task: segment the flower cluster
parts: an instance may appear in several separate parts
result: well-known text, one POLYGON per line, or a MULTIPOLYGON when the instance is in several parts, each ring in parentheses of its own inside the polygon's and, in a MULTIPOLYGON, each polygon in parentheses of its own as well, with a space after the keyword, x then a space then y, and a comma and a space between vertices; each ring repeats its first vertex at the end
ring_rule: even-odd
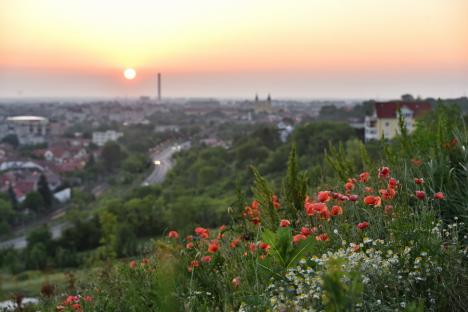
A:
MULTIPOLYGON (((342 248, 334 252, 328 252, 319 257, 313 257, 301 260, 298 265, 287 270, 283 279, 274 278, 267 289, 272 311, 312 311, 324 309, 323 299, 326 295, 323 288, 324 282, 323 278, 329 269, 330 263, 335 263, 337 259, 341 260, 340 268, 345 273, 360 272, 360 280, 364 287, 365 305, 372 307, 381 306, 381 310, 390 309, 399 311, 402 307, 401 302, 388 301, 382 293, 400 291, 399 297, 403 298, 411 292, 414 287, 429 280, 442 270, 441 266, 426 252, 415 253, 414 246, 408 246, 399 252, 390 249, 391 244, 383 241, 364 238, 363 242, 358 244, 350 243, 347 248, 342 248)), ((433 304, 435 300, 431 295, 430 287, 427 291, 428 300, 433 304)), ((351 280, 345 277, 340 281, 345 284, 350 284, 351 280)), ((357 310, 364 303, 358 303, 357 310)))
POLYGON ((65 311, 69 311, 82 312, 84 311, 83 307, 84 303, 89 303, 93 301, 93 297, 88 295, 84 296, 76 295, 69 295, 62 303, 56 306, 56 311, 60 312, 65 311))
MULTIPOLYGON (((389 167, 380 167, 374 176, 365 171, 355 177, 348 178, 345 184, 333 190, 321 190, 305 198, 302 211, 290 211, 286 202, 282 205, 280 199, 274 194, 267 202, 254 200, 242 210, 243 222, 228 228, 222 226, 218 229, 195 228, 194 233, 183 238, 174 230, 168 232, 167 238, 176 243, 177 248, 192 279, 204 279, 201 284, 207 284, 207 276, 223 276, 223 281, 233 292, 242 289, 249 280, 237 270, 229 271, 229 266, 240 267, 239 262, 255 260, 252 266, 261 265, 263 269, 284 273, 280 279, 276 274, 267 289, 267 297, 271 298, 271 309, 275 311, 323 310, 328 299, 324 286, 324 278, 338 259, 343 276, 339 282, 349 286, 356 281, 350 279, 357 276, 364 289, 361 302, 357 302, 356 310, 397 310, 406 307, 406 301, 395 302, 388 298, 412 298, 411 290, 423 283, 431 284, 442 269, 433 256, 413 245, 413 241, 396 242, 392 226, 387 226, 397 222, 404 208, 398 199, 412 196, 429 204, 445 200, 443 192, 434 192, 428 201, 425 191, 416 189, 424 186, 424 178, 416 177, 407 185, 395 178, 389 167), (379 238, 384 237, 390 238, 388 243, 379 238), (314 254, 321 254, 320 258, 310 256, 314 254), (374 239, 367 237, 374 235, 380 239, 374 239), (345 239, 350 239, 353 243, 348 243, 345 239), (336 241, 339 236, 341 243, 336 241)), ((434 235, 434 239, 446 238, 448 230, 437 224, 432 231, 426 227, 425 233, 434 235)), ((427 302, 433 303, 436 299, 432 295, 431 288, 426 285, 427 302)), ((197 291, 190 290, 189 296, 197 297, 197 291)), ((208 289, 200 289, 200 297, 208 289)), ((248 304, 243 303, 242 308, 249 309, 248 304)))

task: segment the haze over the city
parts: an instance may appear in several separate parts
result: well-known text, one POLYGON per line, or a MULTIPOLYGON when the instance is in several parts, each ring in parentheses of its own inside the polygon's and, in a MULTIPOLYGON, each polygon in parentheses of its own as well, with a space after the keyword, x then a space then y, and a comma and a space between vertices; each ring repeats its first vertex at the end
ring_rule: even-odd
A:
POLYGON ((356 97, 391 98, 407 92, 422 96, 453 97, 465 95, 468 90, 468 2, 464 0, 394 0, 390 1, 360 0, 308 0, 286 1, 248 0, 229 1, 201 0, 149 1, 139 0, 127 1, 1 0, 0 5, 0 97, 67 96, 125 96, 154 95, 156 91, 156 72, 163 72, 163 96, 186 96, 251 97, 256 93, 265 96, 268 92, 277 97, 356 97), (136 69, 135 80, 125 79, 122 73, 126 67, 136 69))

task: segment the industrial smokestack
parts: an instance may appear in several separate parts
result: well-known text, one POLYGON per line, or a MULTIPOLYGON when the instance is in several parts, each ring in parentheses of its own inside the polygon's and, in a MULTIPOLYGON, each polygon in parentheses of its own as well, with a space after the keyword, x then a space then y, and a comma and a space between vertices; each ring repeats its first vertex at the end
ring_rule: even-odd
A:
POLYGON ((158 73, 157 76, 157 83, 158 101, 162 100, 161 99, 161 73, 158 73))

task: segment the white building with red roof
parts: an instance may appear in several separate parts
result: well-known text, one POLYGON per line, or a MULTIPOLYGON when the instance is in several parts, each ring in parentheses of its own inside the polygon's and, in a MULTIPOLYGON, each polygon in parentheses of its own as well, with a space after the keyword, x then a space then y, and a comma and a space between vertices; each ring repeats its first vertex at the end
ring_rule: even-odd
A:
POLYGON ((383 138, 388 139, 394 138, 400 131, 399 121, 400 113, 403 118, 404 124, 409 133, 415 130, 416 118, 420 117, 431 110, 432 108, 430 103, 421 101, 391 101, 389 102, 375 102, 372 116, 366 116, 365 121, 365 141, 376 140, 383 138))

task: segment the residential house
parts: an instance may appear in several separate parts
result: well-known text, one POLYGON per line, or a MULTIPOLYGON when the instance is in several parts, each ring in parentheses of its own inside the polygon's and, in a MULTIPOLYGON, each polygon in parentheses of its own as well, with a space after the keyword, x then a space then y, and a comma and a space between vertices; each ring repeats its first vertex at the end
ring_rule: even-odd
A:
POLYGON ((420 101, 391 101, 389 102, 378 102, 374 103, 373 115, 365 117, 365 141, 376 140, 383 138, 388 139, 394 138, 399 132, 400 126, 399 127, 400 113, 403 120, 404 124, 409 133, 415 130, 416 119, 431 110, 431 103, 420 101))

